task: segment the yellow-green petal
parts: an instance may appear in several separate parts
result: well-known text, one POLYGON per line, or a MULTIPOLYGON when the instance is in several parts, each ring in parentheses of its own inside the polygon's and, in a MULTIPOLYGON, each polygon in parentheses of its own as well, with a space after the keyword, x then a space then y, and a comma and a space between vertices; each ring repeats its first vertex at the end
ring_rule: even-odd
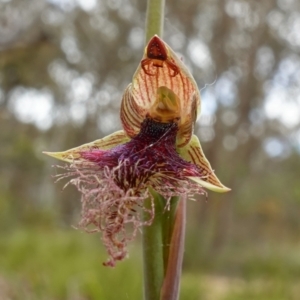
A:
POLYGON ((81 157, 81 152, 91 150, 97 150, 95 149, 104 150, 108 150, 112 148, 125 143, 129 141, 130 139, 124 131, 120 130, 109 135, 101 139, 88 143, 82 145, 62 152, 42 152, 45 154, 60 160, 65 161, 70 163, 77 162, 86 161, 81 157))
POLYGON ((215 185, 209 182, 204 180, 199 177, 188 177, 188 178, 197 183, 203 187, 212 191, 222 193, 230 191, 231 189, 226 187, 222 185, 222 187, 220 186, 215 185))
POLYGON ((215 174, 209 162, 205 156, 201 147, 199 140, 197 136, 193 135, 189 143, 185 146, 181 148, 176 148, 180 156, 187 161, 191 162, 197 165, 203 169, 203 177, 188 177, 192 180, 196 182, 205 188, 217 192, 227 192, 231 190, 222 184, 215 174))

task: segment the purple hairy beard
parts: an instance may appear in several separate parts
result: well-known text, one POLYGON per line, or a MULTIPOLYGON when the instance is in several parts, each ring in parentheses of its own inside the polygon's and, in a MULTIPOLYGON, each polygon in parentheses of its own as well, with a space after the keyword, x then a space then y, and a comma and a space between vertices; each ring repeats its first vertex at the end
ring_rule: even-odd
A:
POLYGON ((68 172, 58 175, 59 179, 72 177, 69 183, 74 184, 82 195, 82 218, 78 226, 90 232, 101 232, 103 242, 110 258, 103 265, 114 266, 116 261, 124 259, 127 253, 126 249, 128 241, 132 240, 141 226, 151 225, 155 213, 153 204, 151 209, 146 209, 143 205, 144 199, 149 198, 153 200, 154 190, 166 199, 166 210, 172 196, 178 196, 183 199, 192 198, 196 194, 206 194, 202 188, 188 179, 189 176, 203 177, 202 169, 196 165, 182 159, 176 151, 176 136, 178 129, 177 123, 159 123, 147 117, 141 125, 141 132, 127 143, 117 146, 109 150, 92 149, 79 153, 84 160, 62 168, 68 172), (149 212, 149 220, 145 221, 140 218, 143 210, 149 212))

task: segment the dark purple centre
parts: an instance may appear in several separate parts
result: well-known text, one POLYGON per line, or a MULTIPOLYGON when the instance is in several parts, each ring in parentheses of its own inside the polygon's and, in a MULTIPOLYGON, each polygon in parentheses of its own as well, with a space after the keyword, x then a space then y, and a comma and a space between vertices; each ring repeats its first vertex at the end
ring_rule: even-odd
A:
POLYGON ((141 130, 139 134, 130 141, 122 145, 116 147, 110 150, 94 150, 83 152, 82 157, 92 162, 94 162, 102 168, 106 166, 115 170, 115 182, 123 189, 134 188, 138 188, 140 184, 145 184, 155 175, 160 175, 155 177, 160 179, 160 184, 164 184, 164 181, 172 182, 180 179, 184 180, 186 176, 201 176, 201 169, 195 165, 184 160, 177 154, 175 145, 178 128, 177 123, 159 123, 150 118, 146 118, 141 125, 141 130))

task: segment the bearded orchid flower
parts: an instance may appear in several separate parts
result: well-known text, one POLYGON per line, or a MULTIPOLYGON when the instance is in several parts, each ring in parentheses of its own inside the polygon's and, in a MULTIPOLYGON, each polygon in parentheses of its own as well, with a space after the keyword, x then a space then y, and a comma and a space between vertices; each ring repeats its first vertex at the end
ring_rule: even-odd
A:
POLYGON ((44 153, 68 163, 63 169, 67 171, 59 175, 57 179, 70 178, 69 183, 74 184, 82 194, 82 219, 79 226, 88 230, 101 232, 103 242, 110 257, 105 265, 114 266, 116 261, 123 259, 127 255, 126 248, 127 244, 135 235, 138 229, 144 225, 150 225, 154 216, 154 207, 149 209, 143 206, 144 200, 148 198, 153 199, 154 190, 166 199, 166 208, 172 196, 178 196, 183 199, 192 198, 197 194, 205 194, 205 188, 218 192, 225 192, 230 190, 222 184, 216 176, 203 152, 198 139, 193 133, 194 124, 200 111, 200 96, 194 79, 182 62, 165 42, 161 40, 158 36, 154 36, 149 42, 145 49, 144 55, 133 77, 132 83, 126 89, 123 96, 120 115, 123 129, 104 138, 63 152, 46 152, 44 153), (139 212, 145 210, 151 215, 148 221, 142 220, 139 212), (129 225, 133 227, 130 235, 126 229, 129 225))

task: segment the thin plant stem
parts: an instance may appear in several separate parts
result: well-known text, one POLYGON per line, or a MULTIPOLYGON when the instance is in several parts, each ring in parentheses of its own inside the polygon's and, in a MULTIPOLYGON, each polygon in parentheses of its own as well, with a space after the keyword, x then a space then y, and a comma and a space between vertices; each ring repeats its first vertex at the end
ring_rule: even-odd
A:
POLYGON ((165 271, 165 275, 163 285, 161 291, 160 300, 177 300, 179 297, 179 291, 182 266, 184 250, 185 235, 186 221, 186 199, 182 199, 176 203, 176 211, 173 222, 172 231, 170 237, 171 237, 168 252, 168 261, 167 266, 165 271))
MULTIPOLYGON (((150 191, 152 192, 155 210, 155 216, 151 225, 149 226, 144 226, 142 239, 143 245, 143 257, 144 279, 144 300, 159 300, 160 296, 160 293, 164 278, 164 263, 162 233, 163 215, 165 203, 165 199, 154 191, 150 191)), ((144 205, 146 208, 151 209, 152 201, 150 198, 145 200, 144 205)), ((146 213, 144 213, 144 219, 145 221, 149 219, 149 215, 146 213)))
POLYGON ((147 44, 147 43, 150 39, 150 38, 156 34, 161 37, 162 37, 163 31, 164 8, 165 4, 165 0, 148 0, 147 4, 146 21, 146 39, 145 43, 147 44))
MULTIPOLYGON (((169 252, 171 244, 172 233, 175 220, 176 213, 177 211, 177 207, 179 199, 178 197, 172 197, 170 201, 169 208, 166 212, 162 217, 162 230, 163 250, 164 274, 165 273, 166 274, 167 265, 168 265, 169 252)), ((166 203, 165 199, 164 198, 164 203, 166 203)))
MULTIPOLYGON (((163 237, 162 227, 163 221, 163 214, 165 203, 165 199, 154 191, 151 191, 153 198, 155 210, 155 216, 151 226, 144 226, 143 231, 143 236, 142 240, 143 244, 143 257, 144 279, 144 300, 159 300, 164 278, 165 272, 164 256, 163 237)), ((150 38, 156 34, 162 37, 163 29, 163 24, 165 0, 148 0, 147 4, 146 21, 146 36, 145 45, 150 39, 150 38)), ((145 200, 144 204, 146 208, 150 209, 152 204, 151 200, 150 198, 145 200)), ((146 220, 149 218, 149 214, 144 213, 143 219, 146 220)))
MULTIPOLYGON (((179 293, 179 287, 184 248, 186 201, 179 201, 179 197, 172 197, 167 208, 167 200, 153 190, 150 190, 153 198, 146 199, 144 203, 146 208, 151 209, 152 201, 154 201, 155 215, 152 224, 143 228, 143 254, 144 276, 144 300, 177 300, 179 293)), ((147 10, 146 31, 146 43, 156 34, 162 37, 165 0, 148 0, 147 10)), ((145 212, 143 217, 145 221, 149 219, 149 214, 145 212)))

